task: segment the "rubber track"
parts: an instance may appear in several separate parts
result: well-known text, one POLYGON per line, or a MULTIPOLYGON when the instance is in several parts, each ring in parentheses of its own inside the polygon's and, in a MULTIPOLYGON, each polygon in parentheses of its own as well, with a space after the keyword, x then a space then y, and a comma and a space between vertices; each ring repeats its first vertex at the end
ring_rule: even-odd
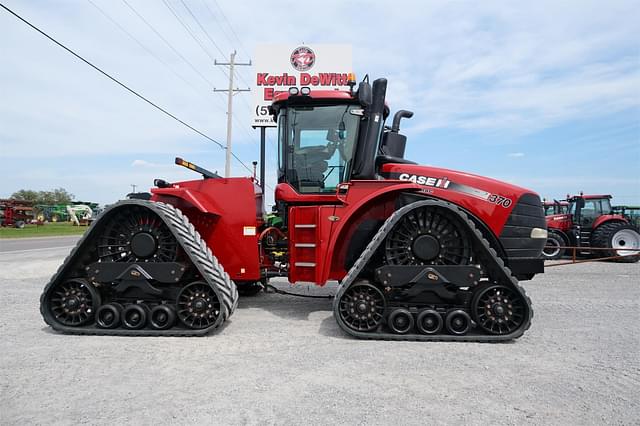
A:
POLYGON ((480 232, 464 211, 453 204, 433 199, 413 202, 397 210, 386 220, 339 285, 334 301, 333 308, 334 316, 339 326, 347 333, 357 338, 373 340, 429 341, 499 342, 514 340, 521 336, 530 328, 533 312, 530 299, 511 272, 480 232), (492 278, 498 280, 501 284, 510 286, 522 296, 527 306, 529 314, 525 322, 520 328, 509 334, 503 335, 465 335, 461 336, 444 334, 434 335, 411 334, 403 335, 388 333, 355 331, 348 327, 342 320, 339 313, 339 301, 346 290, 354 284, 358 283, 357 278, 360 273, 397 222, 409 211, 426 206, 431 206, 444 208, 458 215, 463 223, 467 224, 469 232, 476 240, 475 246, 482 250, 483 266, 488 269, 492 278))
POLYGON ((45 322, 55 330, 68 334, 85 335, 157 336, 202 336, 220 328, 236 309, 239 297, 236 286, 200 235, 188 219, 180 210, 169 204, 140 200, 123 200, 111 206, 103 211, 100 216, 90 227, 45 287, 40 300, 40 310, 45 322), (76 327, 70 327, 62 325, 54 321, 49 321, 45 312, 45 297, 50 287, 64 277, 76 256, 81 254, 94 239, 100 236, 94 232, 99 222, 109 219, 116 210, 125 206, 141 206, 147 208, 157 214, 167 226, 200 274, 215 292, 221 303, 221 311, 215 323, 208 328, 197 330, 192 329, 174 328, 166 330, 143 329, 139 330, 115 329, 102 329, 94 326, 76 327))

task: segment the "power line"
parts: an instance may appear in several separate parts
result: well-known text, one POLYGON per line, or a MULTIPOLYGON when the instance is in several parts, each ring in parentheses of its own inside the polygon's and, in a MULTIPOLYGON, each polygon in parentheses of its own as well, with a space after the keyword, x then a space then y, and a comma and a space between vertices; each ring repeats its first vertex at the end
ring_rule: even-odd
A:
POLYGON ((193 84, 188 81, 178 73, 163 60, 159 57, 151 50, 148 48, 133 35, 127 30, 95 3, 91 0, 86 0, 94 7, 105 17, 116 26, 130 38, 135 41, 138 45, 150 55, 163 65, 169 70, 178 78, 193 89, 197 93, 201 93, 201 90, 197 89, 193 84))
MULTIPOLYGON (((165 109, 161 107, 133 89, 132 89, 120 81, 86 59, 49 35, 1 3, 0 6, 1 7, 27 25, 75 57, 91 67, 131 93, 183 125, 201 136, 214 143, 223 149, 227 149, 221 143, 185 122, 165 109)), ((250 172, 254 171, 232 152, 230 154, 250 172)))
MULTIPOLYGON (((209 52, 203 44, 195 35, 192 31, 190 27, 186 24, 173 8, 168 1, 162 0, 164 4, 167 8, 181 25, 198 45, 205 54, 211 61, 215 63, 215 59, 209 52)), ((228 79, 228 76, 224 70, 220 70, 225 75, 228 79)))
POLYGON ((132 10, 160 39, 177 55, 191 67, 193 71, 197 73, 202 79, 206 81, 209 85, 214 86, 214 84, 204 76, 201 72, 197 70, 193 64, 189 61, 168 41, 139 13, 125 0, 122 0, 128 8, 132 10))
POLYGON ((230 22, 227 18, 219 4, 218 4, 216 0, 213 0, 218 9, 222 15, 228 26, 237 40, 240 46, 245 52, 248 56, 250 56, 248 51, 244 46, 242 42, 233 28, 233 27, 230 22))
POLYGON ((185 0, 180 0, 180 1, 184 7, 193 18, 197 24, 204 33, 206 37, 207 37, 220 53, 222 56, 226 56, 224 52, 213 39, 209 34, 208 32, 203 26, 195 15, 184 1, 185 0))

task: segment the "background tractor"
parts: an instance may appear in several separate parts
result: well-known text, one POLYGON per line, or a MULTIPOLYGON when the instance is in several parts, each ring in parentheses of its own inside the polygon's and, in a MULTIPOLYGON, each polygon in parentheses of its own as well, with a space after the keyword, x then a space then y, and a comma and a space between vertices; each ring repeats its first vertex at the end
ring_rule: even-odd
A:
POLYGON ((568 212, 569 204, 568 202, 563 200, 561 201, 555 200, 551 201, 543 199, 543 205, 544 211, 546 216, 562 214, 566 214, 568 212))
POLYGON ((21 201, 13 199, 0 199, 0 226, 8 227, 23 228, 27 224, 31 222, 34 218, 32 203, 25 201, 21 201))
POLYGON ((530 301, 518 281, 530 279, 544 268, 540 254, 547 238, 544 213, 539 196, 531 191, 486 177, 441 168, 421 166, 404 158, 406 137, 399 132, 401 119, 413 116, 410 111, 398 110, 389 128, 383 125, 390 111, 385 103, 387 80, 379 79, 370 84, 366 78, 354 93, 355 80, 348 91, 312 91, 307 87, 276 94, 270 110, 278 124, 278 183, 275 189, 276 210, 269 218, 264 210, 264 188, 252 177, 223 178, 179 157, 175 162, 202 175, 203 179, 179 182, 156 179, 150 197, 135 197, 106 207, 46 286, 41 299, 41 312, 46 322, 57 331, 76 334, 194 336, 218 330, 237 307, 238 290, 252 293, 264 286, 271 277, 285 277, 291 282, 310 282, 321 286, 331 280, 340 282, 333 303, 334 316, 341 330, 357 338, 398 340, 503 341, 520 337, 530 326, 532 315, 530 301))
POLYGON ((613 211, 610 201, 611 195, 580 195, 567 198, 569 205, 567 214, 558 214, 547 216, 547 226, 549 233, 546 247, 543 251, 543 256, 550 260, 561 258, 567 250, 561 247, 577 247, 577 254, 585 256, 606 257, 619 257, 613 260, 621 262, 637 262, 640 258, 640 232, 626 217, 613 211), (604 248, 609 250, 599 251, 594 248, 604 248))

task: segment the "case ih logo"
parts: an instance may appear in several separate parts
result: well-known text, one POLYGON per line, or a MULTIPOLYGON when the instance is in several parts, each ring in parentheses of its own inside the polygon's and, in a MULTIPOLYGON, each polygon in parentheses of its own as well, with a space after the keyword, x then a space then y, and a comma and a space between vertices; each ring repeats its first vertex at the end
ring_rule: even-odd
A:
POLYGON ((305 46, 300 46, 293 51, 290 57, 290 62, 293 67, 299 72, 306 71, 312 68, 315 63, 315 53, 309 48, 305 46))

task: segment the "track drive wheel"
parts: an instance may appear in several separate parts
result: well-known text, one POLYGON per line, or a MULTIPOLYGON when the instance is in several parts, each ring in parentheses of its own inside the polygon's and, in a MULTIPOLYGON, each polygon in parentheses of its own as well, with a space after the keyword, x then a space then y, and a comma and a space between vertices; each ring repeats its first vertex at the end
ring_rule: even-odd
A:
POLYGON ((526 304, 522 297, 517 293, 508 287, 501 285, 488 285, 477 289, 472 301, 472 312, 474 319, 479 327, 490 334, 499 335, 509 334, 522 326, 528 315, 526 304))
POLYGON ((591 245, 594 247, 610 248, 611 250, 607 252, 607 256, 624 256, 613 260, 617 262, 632 263, 640 261, 640 234, 634 226, 623 222, 610 222, 602 225, 593 231, 591 245))
POLYGON ((370 331, 374 330, 381 324, 386 306, 385 298, 382 292, 375 286, 365 283, 360 283, 352 286, 344 293, 339 302, 339 313, 342 320, 349 328, 358 331, 370 331))
POLYGON ((556 260, 561 258, 565 254, 565 249, 561 248, 561 247, 566 245, 562 237, 554 233, 549 233, 545 247, 542 252, 542 257, 546 260, 556 260))
POLYGON ((100 295, 94 286, 84 279, 75 278, 60 282, 50 288, 45 299, 47 313, 52 320, 64 326, 74 327, 83 325, 92 321, 95 315, 97 309, 101 303, 100 295))

